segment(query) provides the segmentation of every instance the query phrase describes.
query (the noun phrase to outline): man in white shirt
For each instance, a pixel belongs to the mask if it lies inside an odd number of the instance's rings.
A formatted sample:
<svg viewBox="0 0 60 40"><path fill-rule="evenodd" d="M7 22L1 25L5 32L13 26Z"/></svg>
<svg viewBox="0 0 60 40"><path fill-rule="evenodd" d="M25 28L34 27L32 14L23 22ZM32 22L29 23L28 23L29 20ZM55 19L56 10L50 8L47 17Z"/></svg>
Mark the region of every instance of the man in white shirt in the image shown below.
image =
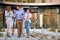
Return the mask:
<svg viewBox="0 0 60 40"><path fill-rule="evenodd" d="M30 9L27 9L25 15L25 25L27 37L29 38L29 33L30 35L29 30L30 32L30 26L32 15L30 12Z"/></svg>

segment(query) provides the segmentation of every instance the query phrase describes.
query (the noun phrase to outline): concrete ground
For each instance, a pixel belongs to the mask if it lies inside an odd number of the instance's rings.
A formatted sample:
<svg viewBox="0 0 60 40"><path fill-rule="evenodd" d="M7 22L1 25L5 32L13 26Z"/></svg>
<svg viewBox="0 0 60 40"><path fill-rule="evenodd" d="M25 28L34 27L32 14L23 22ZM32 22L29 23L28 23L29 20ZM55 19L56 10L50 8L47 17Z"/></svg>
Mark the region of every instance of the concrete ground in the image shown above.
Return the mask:
<svg viewBox="0 0 60 40"><path fill-rule="evenodd" d="M3 37L0 37L0 40L39 40L36 38L34 38L30 36L29 37L28 39L27 37L24 30L23 29L24 33L21 35L22 36L18 38L17 35L17 29L15 29L14 35L10 36L12 37L7 37L6 34L8 33L4 32L0 32L1 33L3 33Z"/></svg>
<svg viewBox="0 0 60 40"><path fill-rule="evenodd" d="M25 31L27 30L24 29L21 37L19 39L17 36L17 28L14 33L15 35L10 37L10 38L6 36L6 32L3 32L3 37L0 37L0 40L45 40L47 39L43 39L39 38L40 39L29 36L31 37L27 38ZM36 29L32 29L31 28L30 33L34 31L37 33L40 33L38 32L43 33L49 35L57 36L56 35L56 33L54 32L50 32L46 30ZM57 33L58 37L60 34L60 33ZM1 33L2 33L2 32L1 31Z"/></svg>
<svg viewBox="0 0 60 40"><path fill-rule="evenodd" d="M0 37L0 40L39 40L35 38L31 38L21 37L19 38L15 36L11 36L13 37L8 38L10 37Z"/></svg>

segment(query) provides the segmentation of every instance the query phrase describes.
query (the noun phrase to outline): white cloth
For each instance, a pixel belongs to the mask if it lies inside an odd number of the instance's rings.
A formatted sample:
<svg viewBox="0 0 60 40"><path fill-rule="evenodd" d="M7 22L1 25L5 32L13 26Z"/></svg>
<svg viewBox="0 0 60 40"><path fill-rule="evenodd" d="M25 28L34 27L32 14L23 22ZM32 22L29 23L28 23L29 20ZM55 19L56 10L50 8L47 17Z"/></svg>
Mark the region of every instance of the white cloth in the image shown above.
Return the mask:
<svg viewBox="0 0 60 40"><path fill-rule="evenodd" d="M32 14L30 13L29 12L28 21L31 22ZM28 14L26 12L25 14L25 20L26 22L26 18Z"/></svg>

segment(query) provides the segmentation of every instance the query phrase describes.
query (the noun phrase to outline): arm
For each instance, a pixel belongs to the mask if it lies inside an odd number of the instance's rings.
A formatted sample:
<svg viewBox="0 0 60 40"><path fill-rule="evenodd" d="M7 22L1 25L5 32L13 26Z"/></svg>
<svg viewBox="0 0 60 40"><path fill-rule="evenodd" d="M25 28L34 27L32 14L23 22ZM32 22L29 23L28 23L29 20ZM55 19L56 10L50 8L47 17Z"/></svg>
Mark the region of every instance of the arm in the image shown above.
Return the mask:
<svg viewBox="0 0 60 40"><path fill-rule="evenodd" d="M6 10L5 12L5 17L8 17L9 15Z"/></svg>
<svg viewBox="0 0 60 40"><path fill-rule="evenodd" d="M24 10L23 12L22 10L21 18L24 18L25 14Z"/></svg>
<svg viewBox="0 0 60 40"><path fill-rule="evenodd" d="M13 18L16 18L16 14L13 14Z"/></svg>
<svg viewBox="0 0 60 40"><path fill-rule="evenodd" d="M5 12L5 16L8 17L12 17L13 16L13 12L11 11L9 15L9 12L8 14L6 10Z"/></svg>
<svg viewBox="0 0 60 40"><path fill-rule="evenodd" d="M13 17L13 13L12 10L9 16L12 17Z"/></svg>
<svg viewBox="0 0 60 40"><path fill-rule="evenodd" d="M30 21L32 18L32 13L30 16Z"/></svg>
<svg viewBox="0 0 60 40"><path fill-rule="evenodd" d="M24 17L25 16L25 12L23 11L22 15L23 14L22 16Z"/></svg>

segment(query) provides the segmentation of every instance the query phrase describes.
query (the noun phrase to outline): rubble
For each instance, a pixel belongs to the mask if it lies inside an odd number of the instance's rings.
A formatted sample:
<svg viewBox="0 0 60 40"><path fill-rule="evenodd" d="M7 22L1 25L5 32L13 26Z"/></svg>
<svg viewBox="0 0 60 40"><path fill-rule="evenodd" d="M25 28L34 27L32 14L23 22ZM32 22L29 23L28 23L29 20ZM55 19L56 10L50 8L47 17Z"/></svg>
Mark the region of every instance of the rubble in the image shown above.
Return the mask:
<svg viewBox="0 0 60 40"><path fill-rule="evenodd" d="M44 39L49 40L55 40L55 37L51 35L44 34L35 32L31 32L30 36L36 38L40 40L42 39L46 40Z"/></svg>

